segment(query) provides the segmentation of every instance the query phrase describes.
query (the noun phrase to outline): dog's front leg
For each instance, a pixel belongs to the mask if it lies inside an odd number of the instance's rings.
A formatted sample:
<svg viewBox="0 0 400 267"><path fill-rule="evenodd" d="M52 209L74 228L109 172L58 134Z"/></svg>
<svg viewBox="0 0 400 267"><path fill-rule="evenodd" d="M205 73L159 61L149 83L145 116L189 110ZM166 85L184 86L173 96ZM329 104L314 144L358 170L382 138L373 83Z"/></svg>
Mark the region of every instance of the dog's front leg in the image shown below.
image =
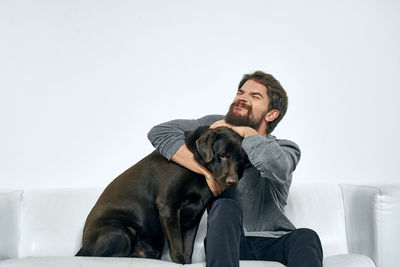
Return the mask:
<svg viewBox="0 0 400 267"><path fill-rule="evenodd" d="M191 263L191 261L194 245L195 239L199 225L199 223L194 224L191 228L190 228L186 230L183 234L183 246L184 256L186 263L187 264Z"/></svg>
<svg viewBox="0 0 400 267"><path fill-rule="evenodd" d="M168 241L170 252L171 259L176 263L185 264L185 259L183 251L182 232L181 234L180 225L179 210L175 210L168 205L163 204L161 201L157 200L156 203L159 211L160 219L164 232Z"/></svg>

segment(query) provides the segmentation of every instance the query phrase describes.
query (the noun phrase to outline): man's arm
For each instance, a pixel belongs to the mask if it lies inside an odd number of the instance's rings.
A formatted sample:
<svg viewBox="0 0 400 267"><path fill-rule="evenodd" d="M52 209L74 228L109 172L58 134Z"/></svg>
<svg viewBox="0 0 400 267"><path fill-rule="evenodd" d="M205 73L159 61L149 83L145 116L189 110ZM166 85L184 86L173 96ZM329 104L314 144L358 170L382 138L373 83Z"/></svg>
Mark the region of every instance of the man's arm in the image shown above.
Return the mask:
<svg viewBox="0 0 400 267"><path fill-rule="evenodd" d="M195 159L193 153L189 150L185 144L183 144L172 157L171 160L188 169L192 171L200 174L205 176L208 186L212 192L214 196L220 195L219 194L223 191L215 181L211 173Z"/></svg>
<svg viewBox="0 0 400 267"><path fill-rule="evenodd" d="M193 154L185 145L185 131L192 131L201 126L209 125L224 117L221 115L209 115L196 120L174 120L154 126L148 133L148 138L158 152L168 159L173 161L190 170L205 176L208 186L215 196L219 194L221 190L214 180L210 172L204 167L198 163Z"/></svg>
<svg viewBox="0 0 400 267"><path fill-rule="evenodd" d="M260 173L262 177L274 180L280 184L284 184L288 182L300 159L301 152L298 146L294 142L287 140L278 140L272 136L264 137L260 135L248 136L242 141L242 146L248 156L250 162Z"/></svg>
<svg viewBox="0 0 400 267"><path fill-rule="evenodd" d="M299 147L294 142L287 140L278 140L273 136L269 136L265 137L259 134L255 129L245 126L235 126L228 124L223 120L216 122L209 127L212 129L223 126L228 127L243 137L242 146L248 157L250 162L260 173L262 177L271 179L276 182L282 185L290 183L291 178L291 174L295 169L299 161L301 153Z"/></svg>

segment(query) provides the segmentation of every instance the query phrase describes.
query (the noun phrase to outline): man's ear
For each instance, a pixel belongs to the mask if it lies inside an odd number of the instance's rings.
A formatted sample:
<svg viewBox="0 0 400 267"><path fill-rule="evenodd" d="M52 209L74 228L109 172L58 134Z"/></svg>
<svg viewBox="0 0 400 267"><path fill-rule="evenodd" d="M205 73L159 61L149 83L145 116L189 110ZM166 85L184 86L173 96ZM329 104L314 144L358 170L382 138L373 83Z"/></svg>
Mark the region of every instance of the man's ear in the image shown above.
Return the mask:
<svg viewBox="0 0 400 267"><path fill-rule="evenodd" d="M267 123L270 122L274 121L279 115L279 110L277 109L273 109L269 111L268 111L266 115L265 114L265 119Z"/></svg>
<svg viewBox="0 0 400 267"><path fill-rule="evenodd" d="M215 141L217 134L215 131L208 131L204 133L196 140L196 147L198 152L205 163L207 163L211 162L214 156L213 152L212 147Z"/></svg>

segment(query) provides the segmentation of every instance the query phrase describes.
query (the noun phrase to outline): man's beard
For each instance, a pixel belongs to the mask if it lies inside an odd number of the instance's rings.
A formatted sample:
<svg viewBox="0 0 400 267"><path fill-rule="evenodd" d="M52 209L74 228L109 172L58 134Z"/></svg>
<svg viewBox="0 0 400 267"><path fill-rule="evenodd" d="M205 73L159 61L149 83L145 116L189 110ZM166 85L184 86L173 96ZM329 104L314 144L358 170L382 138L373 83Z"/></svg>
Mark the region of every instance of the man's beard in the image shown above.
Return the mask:
<svg viewBox="0 0 400 267"><path fill-rule="evenodd" d="M252 111L252 106L244 104L245 103L240 103L240 100L231 104L228 112L225 117L225 121L226 123L231 124L235 126L247 126L257 130L259 129L265 115L261 116L258 120L257 118L252 119L251 117ZM235 114L234 111L235 106L239 106L239 105L247 109L247 114L243 115Z"/></svg>

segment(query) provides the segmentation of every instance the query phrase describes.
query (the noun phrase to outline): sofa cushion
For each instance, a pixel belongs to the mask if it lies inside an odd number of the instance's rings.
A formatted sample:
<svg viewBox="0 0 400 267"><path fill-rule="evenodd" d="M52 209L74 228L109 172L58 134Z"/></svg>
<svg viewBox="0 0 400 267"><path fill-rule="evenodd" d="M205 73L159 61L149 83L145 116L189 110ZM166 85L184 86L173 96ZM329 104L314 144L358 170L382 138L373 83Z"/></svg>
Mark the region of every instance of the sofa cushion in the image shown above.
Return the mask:
<svg viewBox="0 0 400 267"><path fill-rule="evenodd" d="M184 265L176 264L171 262L159 260L132 258L110 258L88 257L36 257L32 258L25 258L13 259L0 262L0 267L22 267L26 266L37 267L55 267L53 266L62 267L106 267L110 266L117 267L153 267L151 266L170 267L182 266ZM323 263L324 267L341 267L345 266L352 267L375 267L375 265L369 257L363 255L353 254L346 254L344 255L338 255L325 258ZM240 267L283 267L285 266L277 262L253 261L240 261ZM205 262L200 263L196 263L184 266L197 267L206 267Z"/></svg>
<svg viewBox="0 0 400 267"><path fill-rule="evenodd" d="M324 258L323 262L323 266L326 267L342 267L346 266L357 267L376 267L376 266L370 257L364 255L356 254L344 254L340 255L337 255Z"/></svg>
<svg viewBox="0 0 400 267"><path fill-rule="evenodd" d="M29 257L25 258L13 259L0 262L0 267L23 267L27 266L36 267L92 267L107 267L111 266L116 267L131 267L135 266L146 267L151 267L155 266L166 267L171 266L169 267L183 266L181 265L166 261L148 259L130 258L110 258L102 257L104 258L96 257Z"/></svg>
<svg viewBox="0 0 400 267"><path fill-rule="evenodd" d="M32 257L28 258L13 259L0 262L0 267L23 267L27 266L34 267L75 267L107 267L111 266L116 267L151 267L155 266L166 267L189 266L194 267L206 267L205 262L186 265L177 264L172 262L148 259L130 258L111 258L89 257ZM240 267L285 267L282 264L275 262L247 261L240 261Z"/></svg>

